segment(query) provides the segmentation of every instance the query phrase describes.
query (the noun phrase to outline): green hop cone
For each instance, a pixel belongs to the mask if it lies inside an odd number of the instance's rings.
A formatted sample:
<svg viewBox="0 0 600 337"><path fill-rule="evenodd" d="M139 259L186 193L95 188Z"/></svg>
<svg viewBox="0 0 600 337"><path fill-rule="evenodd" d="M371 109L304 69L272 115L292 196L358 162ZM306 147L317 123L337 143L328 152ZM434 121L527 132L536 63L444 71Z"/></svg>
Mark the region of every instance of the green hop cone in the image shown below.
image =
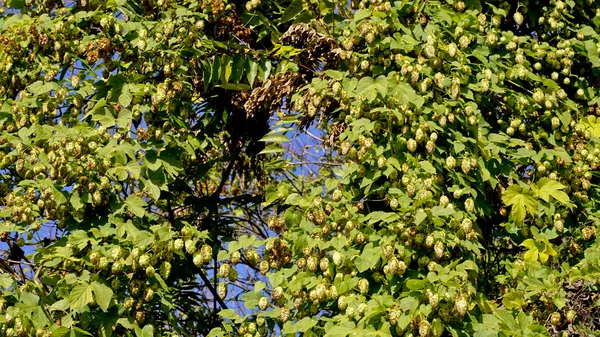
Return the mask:
<svg viewBox="0 0 600 337"><path fill-rule="evenodd" d="M139 257L139 263L140 267L145 268L150 265L150 257L146 254L144 254Z"/></svg>
<svg viewBox="0 0 600 337"><path fill-rule="evenodd" d="M439 318L435 318L432 322L431 327L431 335L434 337L441 337L443 333L445 328L443 323Z"/></svg>
<svg viewBox="0 0 600 337"><path fill-rule="evenodd" d="M94 252L90 254L90 261L93 265L97 265L98 264L100 259L100 255L96 252Z"/></svg>
<svg viewBox="0 0 600 337"><path fill-rule="evenodd" d="M230 260L233 265L234 263L234 265L239 263L241 259L241 255L239 251L235 251L230 254Z"/></svg>
<svg viewBox="0 0 600 337"><path fill-rule="evenodd" d="M358 289L361 294L367 294L369 290L369 284L368 280L364 279L360 279L358 283Z"/></svg>
<svg viewBox="0 0 600 337"><path fill-rule="evenodd" d="M260 256L256 251L252 249L248 249L245 254L246 259L251 266L255 266L258 264L260 260Z"/></svg>
<svg viewBox="0 0 600 337"><path fill-rule="evenodd" d="M197 242L198 241L190 239L185 241L185 249L188 254L192 255L196 252L197 248L196 246Z"/></svg>
<svg viewBox="0 0 600 337"><path fill-rule="evenodd" d="M172 266L170 262L169 262L166 261L162 263L160 267L160 276L165 280L169 278L171 272Z"/></svg>
<svg viewBox="0 0 600 337"><path fill-rule="evenodd" d="M181 252L183 250L184 246L184 241L181 239L176 239L174 242L174 247L173 245L174 252Z"/></svg>
<svg viewBox="0 0 600 337"><path fill-rule="evenodd" d="M133 249L131 253L131 257L133 260L134 261L138 261L139 257L140 257L141 253L140 249L136 247L136 248Z"/></svg>
<svg viewBox="0 0 600 337"><path fill-rule="evenodd" d="M286 307L282 307L280 313L280 317L282 321L284 323L288 321L291 315L291 313L290 309Z"/></svg>
<svg viewBox="0 0 600 337"><path fill-rule="evenodd" d="M146 291L145 295L144 293L144 300L145 302L149 302L153 299L154 295L154 290L153 290L149 288Z"/></svg>
<svg viewBox="0 0 600 337"><path fill-rule="evenodd" d="M231 267L229 264L225 263L223 263L219 268L218 276L223 278L228 276L231 269Z"/></svg>
<svg viewBox="0 0 600 337"><path fill-rule="evenodd" d="M196 252L193 257L193 264L197 267L199 268L203 266L204 262L202 255L200 252Z"/></svg>
<svg viewBox="0 0 600 337"><path fill-rule="evenodd" d="M211 246L207 245L203 245L200 250L200 254L204 263L208 263L211 261L212 257L213 250Z"/></svg>
<svg viewBox="0 0 600 337"><path fill-rule="evenodd" d="M227 295L227 284L225 283L219 283L217 287L217 291L218 295L221 299L225 299Z"/></svg>
<svg viewBox="0 0 600 337"><path fill-rule="evenodd" d="M122 256L123 258L123 249L119 246L115 246L112 248L111 255L112 259L115 261L119 260Z"/></svg>
<svg viewBox="0 0 600 337"><path fill-rule="evenodd" d="M104 257L100 257L97 267L100 270L106 270L108 268L109 262L108 258Z"/></svg>
<svg viewBox="0 0 600 337"><path fill-rule="evenodd" d="M231 268L227 276L230 282L234 282L236 281L238 277L238 273L236 269Z"/></svg>
<svg viewBox="0 0 600 337"><path fill-rule="evenodd" d="M113 275L117 275L121 273L122 271L123 264L119 261L117 261L113 263L111 268L111 272Z"/></svg>
<svg viewBox="0 0 600 337"><path fill-rule="evenodd" d="M263 296L259 300L259 308L262 310L266 310L268 306L269 302L268 298Z"/></svg>
<svg viewBox="0 0 600 337"><path fill-rule="evenodd" d="M419 336L421 337L425 337L429 336L430 330L431 332L431 327L430 323L426 320L421 320L419 323Z"/></svg>

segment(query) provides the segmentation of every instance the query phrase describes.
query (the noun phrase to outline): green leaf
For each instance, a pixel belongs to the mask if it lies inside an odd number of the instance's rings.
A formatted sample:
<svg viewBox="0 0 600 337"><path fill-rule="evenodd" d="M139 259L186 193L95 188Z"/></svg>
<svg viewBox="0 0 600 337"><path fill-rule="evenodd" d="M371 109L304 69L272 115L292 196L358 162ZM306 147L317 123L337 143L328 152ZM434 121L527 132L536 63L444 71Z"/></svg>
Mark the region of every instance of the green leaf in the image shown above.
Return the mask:
<svg viewBox="0 0 600 337"><path fill-rule="evenodd" d="M70 202L74 209L76 210L81 209L84 205L81 201L80 193L76 192L71 195Z"/></svg>
<svg viewBox="0 0 600 337"><path fill-rule="evenodd" d="M221 84L216 86L216 87L220 87L227 90L241 91L245 91L251 89L250 85L245 84L241 83L224 83L226 84Z"/></svg>
<svg viewBox="0 0 600 337"><path fill-rule="evenodd" d="M258 72L260 76L260 78L262 82L266 82L271 72L272 66L272 64L270 60L266 59L262 59L260 63L259 62L259 67Z"/></svg>
<svg viewBox="0 0 600 337"><path fill-rule="evenodd" d="M9 274L5 273L0 273L0 288L1 288L5 289L11 287L9 286L13 285L13 279Z"/></svg>
<svg viewBox="0 0 600 337"><path fill-rule="evenodd" d="M142 329L138 327L135 328L136 337L153 337L154 335L154 329L152 325L148 324Z"/></svg>
<svg viewBox="0 0 600 337"><path fill-rule="evenodd" d="M91 285L94 295L96 302L101 309L105 311L107 310L110 304L113 294L113 292L111 288L101 283L94 281Z"/></svg>
<svg viewBox="0 0 600 337"><path fill-rule="evenodd" d="M346 74L347 73L339 71L330 69L325 71L325 74L333 79L338 81L342 81L346 75Z"/></svg>
<svg viewBox="0 0 600 337"><path fill-rule="evenodd" d="M59 337L66 336L70 331L70 329L66 327L62 326L52 332L52 337Z"/></svg>
<svg viewBox="0 0 600 337"><path fill-rule="evenodd" d="M262 298L263 294L259 292L255 292L251 291L246 293L241 297L242 301L244 301L244 306L245 304L246 308L251 309L257 306L258 306L260 298Z"/></svg>
<svg viewBox="0 0 600 337"><path fill-rule="evenodd" d="M250 86L254 88L254 82L256 78L258 70L258 64L257 60L249 59L247 64L246 65L247 80L248 80Z"/></svg>
<svg viewBox="0 0 600 337"><path fill-rule="evenodd" d="M362 254L355 259L355 264L359 272L363 272L367 270L372 269L379 261L381 254L381 248L373 246L373 243L369 243L364 247Z"/></svg>
<svg viewBox="0 0 600 337"><path fill-rule="evenodd" d="M600 59L596 45L592 40L588 40L586 41L585 42L585 46L587 51L587 55L590 62L594 68L600 67Z"/></svg>
<svg viewBox="0 0 600 337"><path fill-rule="evenodd" d="M133 99L133 97L130 91L130 87L127 83L125 86L124 84L121 90L121 94L119 96L118 100L121 105L126 108L130 105Z"/></svg>
<svg viewBox="0 0 600 337"><path fill-rule="evenodd" d="M512 291L503 296L502 301L503 305L508 308L511 309L520 309L526 305L525 299L524 298L522 292L518 291Z"/></svg>
<svg viewBox="0 0 600 337"><path fill-rule="evenodd" d="M295 0L290 3L290 4L285 10L282 15L279 22L283 23L287 22L295 18L299 13L303 11L304 8L303 5L304 2L301 0Z"/></svg>
<svg viewBox="0 0 600 337"><path fill-rule="evenodd" d="M428 173L435 174L436 172L436 170L434 166L428 161L420 161L419 163L421 167L424 171Z"/></svg>
<svg viewBox="0 0 600 337"><path fill-rule="evenodd" d="M259 154L272 154L285 152L286 151L282 148L278 146L272 145L268 145L270 146L266 146Z"/></svg>
<svg viewBox="0 0 600 337"><path fill-rule="evenodd" d="M270 133L259 140L259 141L264 142L280 143L284 142L288 142L290 141L288 137L284 135L275 133Z"/></svg>
<svg viewBox="0 0 600 337"><path fill-rule="evenodd" d="M8 8L19 9L23 8L25 5L25 0L6 0L5 3Z"/></svg>
<svg viewBox="0 0 600 337"><path fill-rule="evenodd" d="M416 92L410 85L406 83L401 82L393 85L393 90L392 94L397 95L398 100L402 104L408 105L408 104L412 105L416 108L420 108L425 102L424 98L420 95L416 93Z"/></svg>
<svg viewBox="0 0 600 337"><path fill-rule="evenodd" d="M133 213L138 217L143 217L145 214L146 203L141 197L134 195L129 195L125 201L125 204L132 213Z"/></svg>
<svg viewBox="0 0 600 337"><path fill-rule="evenodd" d="M94 300L93 293L93 289L88 283L84 282L80 282L80 283L73 287L69 295L70 309L79 309L89 304Z"/></svg>
<svg viewBox="0 0 600 337"><path fill-rule="evenodd" d="M424 288L427 285L428 281L426 280L410 279L406 281L406 287L411 290L416 290Z"/></svg>
<svg viewBox="0 0 600 337"><path fill-rule="evenodd" d="M453 208L440 206L435 206L431 209L432 215L433 217L437 217L448 216L455 214L456 212Z"/></svg>
<svg viewBox="0 0 600 337"><path fill-rule="evenodd" d="M512 206L512 212L514 220L518 223L522 223L527 213L533 214L536 210L537 206L537 202L532 191L528 188L523 188L517 184L513 184L508 188L505 191L502 196L502 200L506 206Z"/></svg>

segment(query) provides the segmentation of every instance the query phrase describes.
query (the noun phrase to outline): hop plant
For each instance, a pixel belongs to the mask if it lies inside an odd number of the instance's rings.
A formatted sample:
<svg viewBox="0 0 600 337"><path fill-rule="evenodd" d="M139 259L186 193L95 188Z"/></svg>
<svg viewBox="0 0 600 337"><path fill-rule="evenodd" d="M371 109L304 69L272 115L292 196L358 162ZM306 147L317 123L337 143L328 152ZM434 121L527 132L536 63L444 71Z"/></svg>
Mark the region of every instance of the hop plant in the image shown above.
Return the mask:
<svg viewBox="0 0 600 337"><path fill-rule="evenodd" d="M97 269L101 270L105 270L108 268L109 262L108 258L107 258L103 256L99 258L97 266Z"/></svg>
<svg viewBox="0 0 600 337"><path fill-rule="evenodd" d="M553 312L550 316L550 323L555 326L559 326L561 324L562 320L561 314L558 312Z"/></svg>
<svg viewBox="0 0 600 337"><path fill-rule="evenodd" d="M398 323L398 321L402 313L400 309L397 305L394 305L392 308L388 309L388 318L391 325L397 325Z"/></svg>
<svg viewBox="0 0 600 337"><path fill-rule="evenodd" d="M168 279L171 273L171 269L172 267L170 262L166 261L162 263L160 267L160 271L159 273L161 277L165 280Z"/></svg>
<svg viewBox="0 0 600 337"><path fill-rule="evenodd" d="M333 191L332 196L332 201L337 202L339 202L340 201L342 197L342 193L341 191L336 189L336 190Z"/></svg>
<svg viewBox="0 0 600 337"><path fill-rule="evenodd" d="M123 258L123 252L122 248L118 246L114 246L112 249L111 254L112 258L114 261L119 260L122 256Z"/></svg>
<svg viewBox="0 0 600 337"><path fill-rule="evenodd" d="M338 267L342 264L342 256L340 252L337 251L333 253L332 257L334 265Z"/></svg>
<svg viewBox="0 0 600 337"><path fill-rule="evenodd" d="M439 241L438 240L435 244L434 249L435 256L437 259L441 259L443 257L445 248L443 243Z"/></svg>
<svg viewBox="0 0 600 337"><path fill-rule="evenodd" d="M280 315L281 321L285 323L286 322L289 320L291 313L290 309L286 307L281 307L280 310Z"/></svg>
<svg viewBox="0 0 600 337"><path fill-rule="evenodd" d="M461 225L461 229L466 233L470 233L472 230L472 220L468 218L466 218L462 220Z"/></svg>
<svg viewBox="0 0 600 337"><path fill-rule="evenodd" d="M446 166L449 170L453 170L456 166L456 159L452 156L450 156L446 158Z"/></svg>
<svg viewBox="0 0 600 337"><path fill-rule="evenodd" d="M461 164L461 168L463 172L464 173L468 175L471 169L471 162L469 158L465 157L462 161Z"/></svg>
<svg viewBox="0 0 600 337"><path fill-rule="evenodd" d="M453 58L456 56L457 50L458 49L456 44L454 43L450 43L448 46L448 55Z"/></svg>
<svg viewBox="0 0 600 337"><path fill-rule="evenodd" d="M247 261L248 261L250 265L255 266L259 263L260 259L260 255L254 250L252 249L248 249L245 253L245 257Z"/></svg>
<svg viewBox="0 0 600 337"><path fill-rule="evenodd" d="M369 281L366 279L363 278L359 280L358 285L358 289L361 294L367 294L369 290Z"/></svg>
<svg viewBox="0 0 600 337"><path fill-rule="evenodd" d="M195 252L197 253L193 255L193 263L196 267L201 268L204 264L205 259L204 261L202 254L199 252Z"/></svg>
<svg viewBox="0 0 600 337"><path fill-rule="evenodd" d="M439 301L439 295L431 290L432 289L427 289L426 292L426 296L430 305L434 308L434 309L438 307Z"/></svg>
<svg viewBox="0 0 600 337"><path fill-rule="evenodd" d="M217 291L218 295L221 299L225 299L227 295L228 288L226 283L219 283L217 287Z"/></svg>
<svg viewBox="0 0 600 337"><path fill-rule="evenodd" d="M469 213L473 213L475 209L475 204L473 199L472 198L468 198L465 202L465 210Z"/></svg>
<svg viewBox="0 0 600 337"><path fill-rule="evenodd" d="M514 13L513 18L516 24L520 26L523 24L524 19L523 15L519 12L518 11Z"/></svg>
<svg viewBox="0 0 600 337"><path fill-rule="evenodd" d="M262 275L266 275L269 271L270 269L270 265L268 261L261 261L259 264L259 270Z"/></svg>
<svg viewBox="0 0 600 337"><path fill-rule="evenodd" d="M233 265L234 263L234 265L239 263L241 259L241 255L239 251L235 251L230 254L230 260Z"/></svg>
<svg viewBox="0 0 600 337"><path fill-rule="evenodd" d="M468 308L468 302L466 298L459 293L456 297L455 302L455 309L458 314L462 317L465 315Z"/></svg>
<svg viewBox="0 0 600 337"><path fill-rule="evenodd" d="M438 318L434 318L431 325L431 335L434 337L441 337L445 329L443 322Z"/></svg>
<svg viewBox="0 0 600 337"><path fill-rule="evenodd" d="M317 271L318 263L318 258L315 256L310 256L307 261L307 266L308 270L312 272L316 272Z"/></svg>
<svg viewBox="0 0 600 337"><path fill-rule="evenodd" d="M138 264L139 262L140 267L145 268L150 265L150 256L146 254L144 254L140 256L139 259Z"/></svg>
<svg viewBox="0 0 600 337"><path fill-rule="evenodd" d="M429 336L431 330L431 326L429 322L426 320L424 319L419 322L419 336L424 337Z"/></svg>
<svg viewBox="0 0 600 337"><path fill-rule="evenodd" d="M184 246L184 241L181 239L177 239L174 241L174 245L173 247L175 252L181 252L183 250Z"/></svg>
<svg viewBox="0 0 600 337"><path fill-rule="evenodd" d="M145 293L144 296L144 301L147 302L151 302L154 297L155 292L151 288L147 288Z"/></svg>
<svg viewBox="0 0 600 337"><path fill-rule="evenodd" d="M208 245L203 245L200 250L200 255L203 262L203 263L207 263L211 261L212 257L213 251L212 247Z"/></svg>
<svg viewBox="0 0 600 337"><path fill-rule="evenodd" d="M407 142L407 149L411 152L415 152L417 148L417 142L413 139L409 139Z"/></svg>
<svg viewBox="0 0 600 337"><path fill-rule="evenodd" d="M565 318L567 322L572 323L576 320L577 315L576 311L571 309L566 312Z"/></svg>
<svg viewBox="0 0 600 337"><path fill-rule="evenodd" d="M197 241L192 239L190 239L185 241L185 249L188 254L192 255L196 252L197 248L196 243L197 245Z"/></svg>
<svg viewBox="0 0 600 337"><path fill-rule="evenodd" d="M223 278L228 276L230 272L231 268L232 267L228 264L227 263L223 263L219 268L218 276Z"/></svg>
<svg viewBox="0 0 600 337"><path fill-rule="evenodd" d="M93 265L97 265L98 264L100 260L100 255L96 252L94 252L90 254L90 261Z"/></svg>
<svg viewBox="0 0 600 337"><path fill-rule="evenodd" d="M260 309L262 310L266 310L268 306L269 302L268 298L263 296L259 300L259 304L258 304Z"/></svg>
<svg viewBox="0 0 600 337"><path fill-rule="evenodd" d="M122 272L123 266L121 262L117 261L113 263L111 269L111 273L114 275L118 275Z"/></svg>

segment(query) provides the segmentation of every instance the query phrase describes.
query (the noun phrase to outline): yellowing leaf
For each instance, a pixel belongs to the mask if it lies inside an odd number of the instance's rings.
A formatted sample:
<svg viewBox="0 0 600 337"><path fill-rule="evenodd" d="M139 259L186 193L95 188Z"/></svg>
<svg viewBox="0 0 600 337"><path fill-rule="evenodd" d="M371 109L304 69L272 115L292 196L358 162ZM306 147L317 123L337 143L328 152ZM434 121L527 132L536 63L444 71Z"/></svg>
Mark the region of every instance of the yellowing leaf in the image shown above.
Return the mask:
<svg viewBox="0 0 600 337"><path fill-rule="evenodd" d="M548 203L550 201L550 197L552 197L561 203L565 205L571 205L569 197L565 192L560 191L566 187L558 182L554 180L547 178L543 178L536 184L532 184L532 189L536 195Z"/></svg>
<svg viewBox="0 0 600 337"><path fill-rule="evenodd" d="M589 130L594 137L600 137L600 119L598 119L594 116L587 116L589 117L582 118L578 125L582 126L584 129Z"/></svg>
<svg viewBox="0 0 600 337"><path fill-rule="evenodd" d="M512 212L514 220L518 223L522 223L525 218L527 211L531 214L535 212L537 205L537 201L534 196L533 192L528 188L523 188L517 184L513 184L507 189L502 196L502 201L508 206L512 206Z"/></svg>
<svg viewBox="0 0 600 337"><path fill-rule="evenodd" d="M536 261L538 260L539 252L536 247L536 249L532 249L525 252L524 257L523 257L525 261L531 262Z"/></svg>

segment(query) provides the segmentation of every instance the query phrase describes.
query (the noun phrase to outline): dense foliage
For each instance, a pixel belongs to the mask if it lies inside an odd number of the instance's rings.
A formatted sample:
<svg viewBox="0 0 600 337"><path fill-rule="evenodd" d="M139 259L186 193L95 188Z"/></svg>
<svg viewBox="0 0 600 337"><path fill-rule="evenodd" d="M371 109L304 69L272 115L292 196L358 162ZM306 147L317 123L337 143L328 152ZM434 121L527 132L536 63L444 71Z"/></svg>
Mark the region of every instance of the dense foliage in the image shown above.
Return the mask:
<svg viewBox="0 0 600 337"><path fill-rule="evenodd" d="M86 0L74 2L10 0L0 22L0 138L3 259L1 265L0 335L10 336L200 336L466 336L593 336L600 327L600 244L596 236L599 224L600 114L600 3L593 1L381 1L252 1ZM293 145L320 136L323 140L316 152L296 151Z"/></svg>

